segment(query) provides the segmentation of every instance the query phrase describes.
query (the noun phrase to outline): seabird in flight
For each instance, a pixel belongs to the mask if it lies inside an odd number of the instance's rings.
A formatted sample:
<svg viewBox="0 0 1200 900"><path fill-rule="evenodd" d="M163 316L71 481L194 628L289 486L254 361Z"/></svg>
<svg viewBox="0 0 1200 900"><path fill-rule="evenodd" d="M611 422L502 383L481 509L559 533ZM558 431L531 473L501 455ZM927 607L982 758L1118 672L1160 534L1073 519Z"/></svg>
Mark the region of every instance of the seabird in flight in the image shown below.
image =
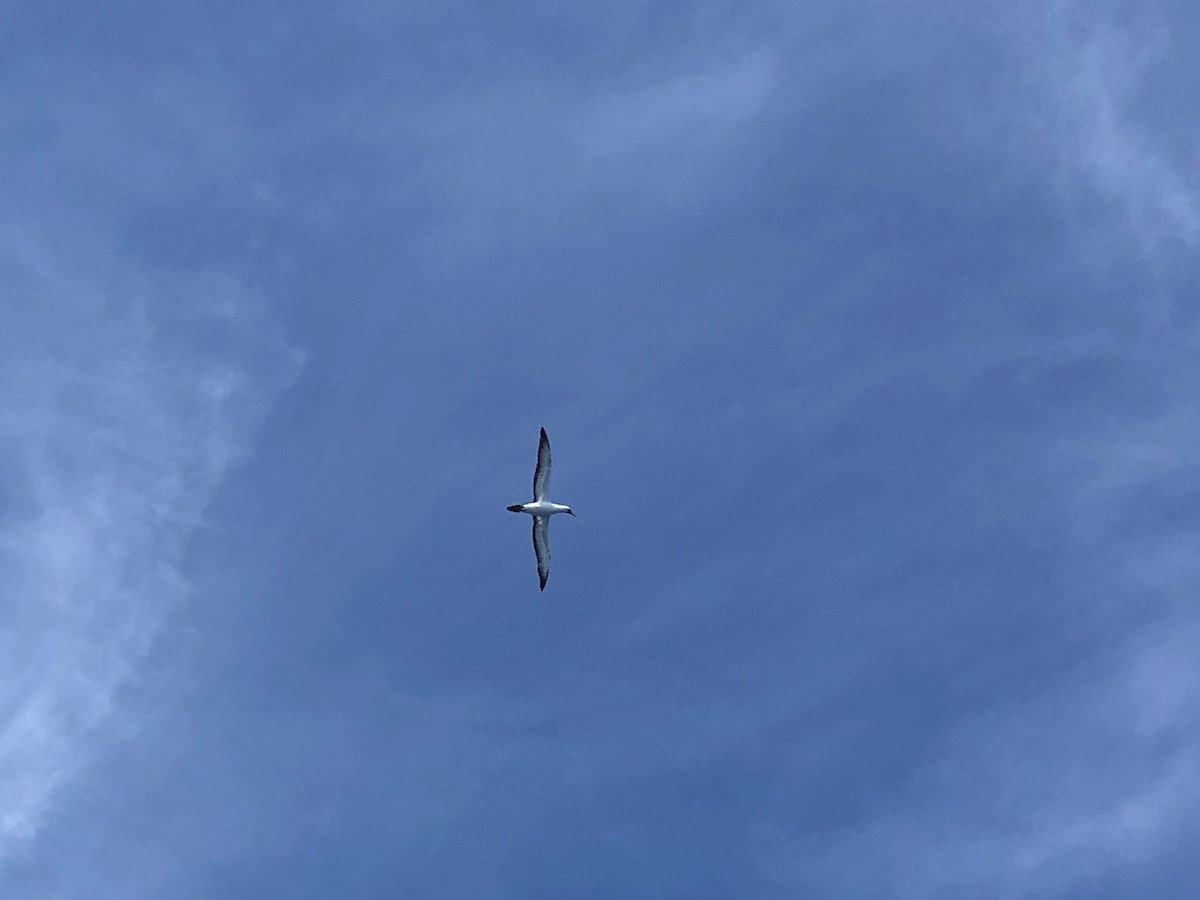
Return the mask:
<svg viewBox="0 0 1200 900"><path fill-rule="evenodd" d="M533 482L534 501L522 504L511 505L506 508L512 512L522 512L530 514L533 519L533 539L541 591L545 588L549 576L550 554L548 539L548 527L550 516L559 513L575 515L569 506L554 503L548 500L551 465L550 445L546 431L541 428L537 461Z"/></svg>

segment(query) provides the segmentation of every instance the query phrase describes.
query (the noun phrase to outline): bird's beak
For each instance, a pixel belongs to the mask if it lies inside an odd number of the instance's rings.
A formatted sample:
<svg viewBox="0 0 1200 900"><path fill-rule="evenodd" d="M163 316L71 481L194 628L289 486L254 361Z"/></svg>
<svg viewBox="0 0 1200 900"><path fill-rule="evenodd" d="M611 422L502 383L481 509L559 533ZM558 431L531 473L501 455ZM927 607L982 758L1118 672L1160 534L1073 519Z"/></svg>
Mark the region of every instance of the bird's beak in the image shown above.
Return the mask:
<svg viewBox="0 0 1200 900"><path fill-rule="evenodd" d="M576 514L572 511L574 510L567 510L567 511L570 515L575 516Z"/></svg>

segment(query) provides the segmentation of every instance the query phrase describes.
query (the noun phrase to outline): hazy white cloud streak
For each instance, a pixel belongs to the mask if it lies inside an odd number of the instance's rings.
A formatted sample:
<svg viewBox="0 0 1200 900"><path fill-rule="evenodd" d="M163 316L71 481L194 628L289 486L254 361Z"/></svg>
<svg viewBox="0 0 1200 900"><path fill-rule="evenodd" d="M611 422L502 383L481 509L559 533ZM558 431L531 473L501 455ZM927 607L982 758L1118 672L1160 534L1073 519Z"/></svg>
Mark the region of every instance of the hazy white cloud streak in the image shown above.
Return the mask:
<svg viewBox="0 0 1200 900"><path fill-rule="evenodd" d="M1031 698L997 698L994 707L960 723L884 812L816 842L801 838L780 853L776 879L864 896L949 897L985 894L992 897L1047 897L1069 890L1083 879L1155 862L1200 824L1200 623L1194 604L1200 585L1194 551L1200 531L1187 515L1172 519L1157 499L1176 500L1178 486L1193 483L1200 425L1194 402L1198 371L1188 347L1195 340L1163 315L1162 293L1176 309L1196 299L1167 290L1159 276L1177 262L1193 267L1200 228L1200 192L1183 170L1172 164L1171 142L1133 113L1155 46L1096 20L1083 33L1065 24L1070 5L1061 5L1031 45L1048 56L1035 62L1057 118L1048 135L1068 193L1089 192L1117 215L1098 225L1094 218L1076 223L1144 264L1146 295L1126 295L1128 332L1112 332L1109 352L1121 354L1133 368L1157 375L1156 405L1135 415L1117 410L1097 429L1050 443L1045 457L1047 509L1059 510L1065 582L1060 602L1073 612L1079 641L1094 645L1087 657ZM1097 206L1071 204L1074 214L1094 216Z"/></svg>
<svg viewBox="0 0 1200 900"><path fill-rule="evenodd" d="M214 488L241 452L271 396L285 383L297 360L276 336L252 337L262 329L235 284L199 281L148 283L112 267L73 273L12 231L0 236L0 264L19 291L12 301L30 325L4 338L0 410L0 451L6 488L0 503L0 862L26 846L46 820L54 796L86 764L102 741L135 725L119 692L137 684L138 669L167 613L186 596L187 584L180 562ZM190 332L214 335L210 352L183 351L169 336L181 323Z"/></svg>

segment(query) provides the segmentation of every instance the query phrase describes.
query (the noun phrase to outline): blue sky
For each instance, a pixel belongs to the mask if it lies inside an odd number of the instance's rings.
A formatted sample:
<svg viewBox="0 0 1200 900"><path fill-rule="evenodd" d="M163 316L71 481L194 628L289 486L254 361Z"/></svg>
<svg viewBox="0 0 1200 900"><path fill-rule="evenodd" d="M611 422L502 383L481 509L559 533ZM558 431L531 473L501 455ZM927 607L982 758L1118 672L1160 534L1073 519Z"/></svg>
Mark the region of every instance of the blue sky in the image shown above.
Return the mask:
<svg viewBox="0 0 1200 900"><path fill-rule="evenodd" d="M404 4L340 3L11 7L0 42L0 625L0 894L37 900L450 897L1193 898L1200 889L1200 684L1197 264L1200 260L1196 10L1186 3L824 3ZM540 425L555 443L555 494L580 515L553 525L554 574L539 594L527 524L503 509L526 498Z"/></svg>

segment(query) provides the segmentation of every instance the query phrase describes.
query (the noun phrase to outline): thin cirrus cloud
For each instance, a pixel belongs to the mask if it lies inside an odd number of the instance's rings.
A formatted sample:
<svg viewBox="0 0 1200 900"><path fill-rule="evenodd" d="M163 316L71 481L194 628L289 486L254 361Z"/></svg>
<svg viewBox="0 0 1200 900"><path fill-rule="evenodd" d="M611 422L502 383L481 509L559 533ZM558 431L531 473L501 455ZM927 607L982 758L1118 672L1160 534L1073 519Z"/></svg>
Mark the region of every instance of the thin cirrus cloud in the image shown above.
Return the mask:
<svg viewBox="0 0 1200 900"><path fill-rule="evenodd" d="M496 84L468 98L454 96L422 107L399 103L376 108L355 106L337 114L338 127L396 157L402 171L395 180L395 203L408 204L412 195L429 196L437 212L437 224L427 239L437 252L459 261L464 253L476 256L516 237L533 242L558 231L579 205L594 202L597 194L620 191L627 204L641 194L646 202L641 212L694 205L721 184L720 164L771 99L781 74L781 51L767 44L747 50L732 49L713 58L681 61L665 72L660 68L588 90L560 91L541 81L499 76ZM414 138L426 147L421 163L410 166L404 161Z"/></svg>
<svg viewBox="0 0 1200 900"><path fill-rule="evenodd" d="M1132 22L1121 27L1111 18L1074 4L1063 4L1046 13L1039 40L1032 42L1036 69L1045 86L1057 130L1059 158L1071 194L1087 188L1109 200L1134 242L1145 253L1157 258L1166 244L1193 251L1200 236L1200 187L1194 177L1194 151L1187 126L1161 98L1171 97L1170 85L1187 82L1191 74L1188 56L1170 30Z"/></svg>
<svg viewBox="0 0 1200 900"><path fill-rule="evenodd" d="M7 500L0 523L0 616L4 633L0 683L0 864L22 850L38 833L57 797L108 739L136 729L136 717L120 701L121 689L138 685L139 667L166 616L188 595L181 557L190 535L201 525L204 503L246 446L272 395L282 387L296 362L285 346L270 337L212 353L182 352L155 317L185 319L191 327L219 331L240 328L253 305L239 298L239 286L201 278L149 283L111 264L107 270L74 269L14 227L0 246L0 258L10 284L19 285L14 302L48 330L6 347L0 421Z"/></svg>
<svg viewBox="0 0 1200 900"><path fill-rule="evenodd" d="M6 287L0 342L0 447L5 487L0 497L0 613L4 650L0 662L0 867L32 845L64 796L107 741L138 731L139 717L122 690L141 687L142 665L167 617L189 594L182 555L214 490L247 448L272 399L294 375L299 359L282 341L260 299L236 276L186 267L159 271L119 244L133 211L245 178L244 160L230 141L229 100L210 82L175 68L147 73L99 62L85 49L18 58L0 99L13 115L6 121L4 175L12 189L0 226L0 267Z"/></svg>
<svg viewBox="0 0 1200 900"><path fill-rule="evenodd" d="M851 828L790 844L774 857L776 881L867 895L889 890L904 896L947 897L982 891L999 897L1063 896L1153 867L1200 821L1200 697L1195 662L1200 656L1200 622L1192 603L1200 586L1193 550L1196 540L1194 458L1200 427L1194 404L1194 312L1179 298L1166 316L1159 301L1162 271L1194 264L1200 196L1186 172L1171 164L1170 142L1134 113L1132 97L1149 90L1143 74L1157 62L1155 46L1099 22L1067 42L1058 21L1051 21L1055 58L1038 60L1061 129L1047 132L1071 196L1088 190L1115 210L1104 240L1122 248L1142 275L1144 295L1094 301L1121 304L1122 320L1136 326L1105 338L1106 354L1160 384L1151 405L1050 443L1045 449L1045 486L1071 576L1066 600L1080 643L1094 643L1094 652L1062 670L1060 682L1025 700L1008 701L963 722L941 742L938 757L911 775L901 790L906 800Z"/></svg>
<svg viewBox="0 0 1200 900"><path fill-rule="evenodd" d="M701 134L710 142L718 139L720 127L732 128L756 115L778 82L780 63L777 51L762 47L706 71L673 76L663 83L618 95L598 98L581 117L578 140L584 153L602 155L626 152L663 141L677 141Z"/></svg>

